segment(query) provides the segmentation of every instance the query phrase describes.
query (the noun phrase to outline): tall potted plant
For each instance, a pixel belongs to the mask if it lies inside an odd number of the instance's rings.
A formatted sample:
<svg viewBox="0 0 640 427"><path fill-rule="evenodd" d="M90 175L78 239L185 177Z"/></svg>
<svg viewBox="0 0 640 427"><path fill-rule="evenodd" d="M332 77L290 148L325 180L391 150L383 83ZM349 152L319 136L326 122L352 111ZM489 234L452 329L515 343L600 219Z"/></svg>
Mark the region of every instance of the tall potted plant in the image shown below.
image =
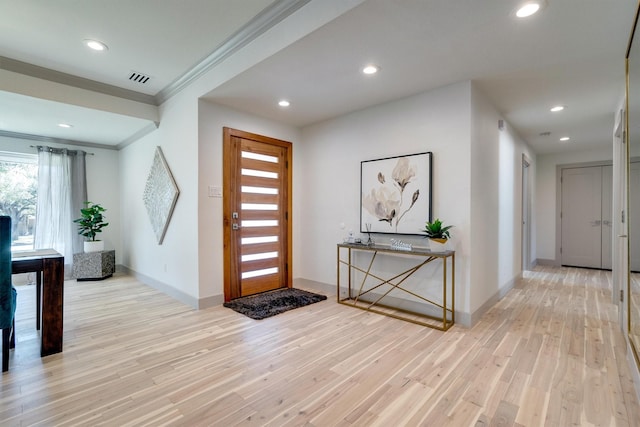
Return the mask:
<svg viewBox="0 0 640 427"><path fill-rule="evenodd" d="M425 225L425 229L421 231L423 231L430 240L429 246L432 251L437 252L442 252L446 250L446 245L447 241L450 237L450 233L449 230L454 226L444 226L442 221L437 218L432 222L427 221Z"/></svg>
<svg viewBox="0 0 640 427"><path fill-rule="evenodd" d="M72 221L78 224L78 233L87 239L84 243L84 252L98 252L104 250L104 242L96 239L97 234L101 232L103 228L109 225L104 219L103 212L107 210L100 205L89 202L85 202L86 207L81 209L81 217Z"/></svg>

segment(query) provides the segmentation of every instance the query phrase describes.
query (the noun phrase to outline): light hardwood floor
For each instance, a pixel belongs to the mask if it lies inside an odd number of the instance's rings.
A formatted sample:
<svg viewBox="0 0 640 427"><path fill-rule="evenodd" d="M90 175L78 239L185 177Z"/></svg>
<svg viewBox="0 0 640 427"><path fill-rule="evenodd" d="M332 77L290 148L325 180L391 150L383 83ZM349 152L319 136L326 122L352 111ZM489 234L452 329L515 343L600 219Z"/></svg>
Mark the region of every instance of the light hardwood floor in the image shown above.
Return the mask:
<svg viewBox="0 0 640 427"><path fill-rule="evenodd" d="M627 365L625 342L617 323L617 309L610 301L610 273L590 270L544 267L528 273L472 330L456 326L444 333L338 304L332 299L257 322L223 307L196 311L122 274L102 282L66 282L64 353L40 359L34 322L34 286L20 288L16 349L0 387L0 426L38 425L135 426L141 425L230 426L236 425L311 426L487 426L491 425L554 426L640 426L640 410Z"/></svg>

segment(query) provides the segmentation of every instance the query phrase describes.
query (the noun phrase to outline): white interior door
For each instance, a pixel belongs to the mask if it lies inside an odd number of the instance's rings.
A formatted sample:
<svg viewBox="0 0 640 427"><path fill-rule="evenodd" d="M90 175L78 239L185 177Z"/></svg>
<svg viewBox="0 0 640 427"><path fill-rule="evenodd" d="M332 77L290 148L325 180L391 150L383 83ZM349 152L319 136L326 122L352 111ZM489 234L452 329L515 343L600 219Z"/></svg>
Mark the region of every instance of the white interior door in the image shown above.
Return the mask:
<svg viewBox="0 0 640 427"><path fill-rule="evenodd" d="M530 203L529 180L529 168L530 164L523 156L522 167L522 228L521 233L522 237L521 242L522 246L521 250L522 264L522 270L529 270L531 266L530 243L531 228L530 225Z"/></svg>
<svg viewBox="0 0 640 427"><path fill-rule="evenodd" d="M562 170L561 244L561 265L595 268L601 268L602 229L602 166L591 167L569 168Z"/></svg>
<svg viewBox="0 0 640 427"><path fill-rule="evenodd" d="M603 166L602 169L602 226L601 228L602 252L601 268L611 270L612 268L612 220L613 222L612 214L613 202L612 198L613 190L613 166Z"/></svg>

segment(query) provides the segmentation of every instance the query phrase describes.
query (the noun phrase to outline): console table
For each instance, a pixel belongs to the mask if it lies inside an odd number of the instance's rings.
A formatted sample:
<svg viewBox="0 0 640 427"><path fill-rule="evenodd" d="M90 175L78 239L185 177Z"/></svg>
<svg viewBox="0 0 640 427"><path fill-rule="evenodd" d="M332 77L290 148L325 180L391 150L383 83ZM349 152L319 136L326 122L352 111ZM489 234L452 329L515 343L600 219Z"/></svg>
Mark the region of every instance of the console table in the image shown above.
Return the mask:
<svg viewBox="0 0 640 427"><path fill-rule="evenodd" d="M391 246L354 244L345 243L337 245L337 302L343 304L444 331L448 330L454 323L455 319L455 251L433 252L428 249L416 248L409 250L392 249ZM402 283L420 269L430 263L441 259L443 272L442 277L442 301L439 302L406 288ZM381 303L392 290L400 290L442 312L441 316L434 316L389 306ZM397 273L392 273L392 277L384 278L371 272L378 255L382 257L388 256L397 257L401 256L417 258L417 262L413 267ZM354 264L352 253L357 251L373 253L367 265L359 266ZM340 271L342 266L347 266L347 298L341 298L340 294L341 276ZM357 290L352 286L352 274L353 270L365 274ZM373 293L374 289L382 293L381 297ZM368 279L372 284L365 288L365 283ZM374 301L362 301L364 296ZM448 263L451 269L448 275ZM450 295L450 304L448 304L448 295ZM343 258L346 251L346 259Z"/></svg>

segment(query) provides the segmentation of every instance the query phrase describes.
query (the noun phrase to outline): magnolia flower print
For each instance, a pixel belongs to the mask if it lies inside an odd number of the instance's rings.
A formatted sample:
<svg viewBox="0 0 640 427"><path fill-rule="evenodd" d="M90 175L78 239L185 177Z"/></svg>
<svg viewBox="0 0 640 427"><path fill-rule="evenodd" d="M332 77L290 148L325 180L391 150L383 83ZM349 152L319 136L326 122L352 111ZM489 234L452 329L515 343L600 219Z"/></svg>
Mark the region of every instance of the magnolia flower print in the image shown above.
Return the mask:
<svg viewBox="0 0 640 427"><path fill-rule="evenodd" d="M388 222L391 227L394 218L395 218L397 210L400 204L400 201L396 192L386 186L372 189L370 193L363 198L363 207L382 222Z"/></svg>
<svg viewBox="0 0 640 427"><path fill-rule="evenodd" d="M387 182L383 173L378 171L377 179L381 186L373 189L363 199L363 207L381 222L388 222L390 227L395 226L395 231L397 232L398 225L403 217L415 204L419 197L419 189L415 190L412 195L407 208L402 210L404 202L404 193L408 186L413 182L416 175L416 169L407 158L400 158L393 170L391 175L393 182Z"/></svg>
<svg viewBox="0 0 640 427"><path fill-rule="evenodd" d="M401 158L393 170L392 175L393 179L399 188L401 193L403 192L405 188L411 181L415 176L415 171L414 167L410 164L408 158Z"/></svg>

